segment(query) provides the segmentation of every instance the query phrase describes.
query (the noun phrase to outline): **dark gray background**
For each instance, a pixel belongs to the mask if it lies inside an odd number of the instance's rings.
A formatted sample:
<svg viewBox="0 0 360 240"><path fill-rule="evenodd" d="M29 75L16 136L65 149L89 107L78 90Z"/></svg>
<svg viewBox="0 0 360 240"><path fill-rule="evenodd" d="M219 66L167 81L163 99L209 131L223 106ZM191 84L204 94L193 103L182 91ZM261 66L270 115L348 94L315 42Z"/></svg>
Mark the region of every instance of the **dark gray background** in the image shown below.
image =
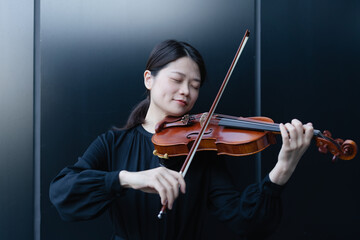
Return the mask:
<svg viewBox="0 0 360 240"><path fill-rule="evenodd" d="M121 126L135 104L144 98L143 73L147 57L155 44L165 39L173 38L189 42L201 51L207 64L209 80L204 86L194 112L202 112L208 110L246 29L250 30L252 34L216 112L233 115L250 116L255 115L255 12L254 1L219 0L205 1L97 1L89 0L43 1L37 0L33 2L2 0L0 6L0 105L1 109L0 166L0 239L109 239L111 228L106 216L89 222L69 223L60 219L48 199L48 189L51 179L66 165L73 164L95 137L115 125ZM359 142L358 88L360 57L360 2L355 0L311 1L262 1L262 86L262 115L271 117L277 122L284 122L297 118L305 122L311 121L317 129L329 129L335 137L348 138ZM356 239L359 234L360 213L357 186L360 164L357 158L351 161L332 164L330 156L319 154L313 144L303 158L283 194L284 216L281 226L271 239ZM239 159L229 158L226 162L239 189L256 179L253 157ZM207 239L236 238L216 220L208 217ZM271 147L262 153L262 175L267 174L275 164L280 144Z"/></svg>

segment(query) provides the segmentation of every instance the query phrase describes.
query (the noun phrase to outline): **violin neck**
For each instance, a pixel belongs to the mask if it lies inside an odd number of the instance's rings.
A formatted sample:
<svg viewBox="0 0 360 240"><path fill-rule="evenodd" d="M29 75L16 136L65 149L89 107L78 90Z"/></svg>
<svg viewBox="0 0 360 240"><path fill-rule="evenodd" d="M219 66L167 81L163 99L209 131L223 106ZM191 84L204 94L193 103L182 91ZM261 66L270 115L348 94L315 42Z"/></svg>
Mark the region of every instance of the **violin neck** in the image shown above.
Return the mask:
<svg viewBox="0 0 360 240"><path fill-rule="evenodd" d="M268 131L276 134L280 134L280 128L279 124L275 123L268 123L255 120L245 120L230 118L221 118L219 121L218 125L221 126L235 128L248 130L263 131ZM321 132L318 130L314 130L314 136L322 136Z"/></svg>

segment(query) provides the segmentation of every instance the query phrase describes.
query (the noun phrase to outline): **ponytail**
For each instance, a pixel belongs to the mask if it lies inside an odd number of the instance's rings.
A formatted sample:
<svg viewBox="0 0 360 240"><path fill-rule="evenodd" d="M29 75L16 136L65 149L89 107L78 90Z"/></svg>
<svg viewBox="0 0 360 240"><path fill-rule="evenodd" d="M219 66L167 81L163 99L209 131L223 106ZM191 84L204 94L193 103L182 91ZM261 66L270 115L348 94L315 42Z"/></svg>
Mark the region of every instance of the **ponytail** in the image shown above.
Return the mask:
<svg viewBox="0 0 360 240"><path fill-rule="evenodd" d="M150 100L149 95L145 98L147 99L142 100L133 110L130 115L127 121L127 122L123 128L124 129L130 129L145 122L145 118L150 104Z"/></svg>

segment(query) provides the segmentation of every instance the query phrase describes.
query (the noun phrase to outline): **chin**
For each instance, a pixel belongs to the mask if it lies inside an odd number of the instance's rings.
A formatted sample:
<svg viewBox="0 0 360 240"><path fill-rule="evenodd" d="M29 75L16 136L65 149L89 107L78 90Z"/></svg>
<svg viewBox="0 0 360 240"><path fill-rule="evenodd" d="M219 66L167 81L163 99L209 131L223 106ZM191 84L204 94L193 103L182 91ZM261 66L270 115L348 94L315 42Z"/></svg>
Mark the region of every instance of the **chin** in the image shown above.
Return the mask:
<svg viewBox="0 0 360 240"><path fill-rule="evenodd" d="M181 116L186 115L184 114L171 113L166 116L177 117L183 117Z"/></svg>
<svg viewBox="0 0 360 240"><path fill-rule="evenodd" d="M180 111L182 112L178 111L180 112L170 112L169 111L168 116L179 117L180 117L186 114L187 113L189 112L187 111Z"/></svg>

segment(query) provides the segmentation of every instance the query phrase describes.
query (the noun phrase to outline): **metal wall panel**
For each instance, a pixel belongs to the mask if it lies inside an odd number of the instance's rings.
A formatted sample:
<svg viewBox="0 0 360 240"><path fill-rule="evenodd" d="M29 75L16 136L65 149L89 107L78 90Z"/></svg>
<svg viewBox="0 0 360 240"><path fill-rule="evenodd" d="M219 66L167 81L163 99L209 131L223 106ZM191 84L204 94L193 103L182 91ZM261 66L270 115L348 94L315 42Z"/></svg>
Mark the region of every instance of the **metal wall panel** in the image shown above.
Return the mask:
<svg viewBox="0 0 360 240"><path fill-rule="evenodd" d="M0 8L0 124L0 190L1 194L0 201L0 239L33 239L33 213L34 209L33 192L33 77L33 37L34 3L31 1L19 0L21 1L0 1Z"/></svg>
<svg viewBox="0 0 360 240"><path fill-rule="evenodd" d="M360 114L357 106L360 101L359 89L360 43L360 2L355 0L345 1L307 1L263 1L262 16L262 64L263 114L271 117L278 122L286 122L296 117L304 122L311 121L316 129L322 130L329 129L335 138L352 139L360 144L360 131L357 125L360 119ZM299 164L284 193L284 217L278 233L273 239L357 239L359 235L360 211L359 203L360 195L357 190L360 165L359 157L347 162L339 160L336 164L331 163L331 156L319 153L313 144ZM265 152L263 158L267 159L278 150L278 145L270 150ZM265 171L274 165L274 161L263 161Z"/></svg>

